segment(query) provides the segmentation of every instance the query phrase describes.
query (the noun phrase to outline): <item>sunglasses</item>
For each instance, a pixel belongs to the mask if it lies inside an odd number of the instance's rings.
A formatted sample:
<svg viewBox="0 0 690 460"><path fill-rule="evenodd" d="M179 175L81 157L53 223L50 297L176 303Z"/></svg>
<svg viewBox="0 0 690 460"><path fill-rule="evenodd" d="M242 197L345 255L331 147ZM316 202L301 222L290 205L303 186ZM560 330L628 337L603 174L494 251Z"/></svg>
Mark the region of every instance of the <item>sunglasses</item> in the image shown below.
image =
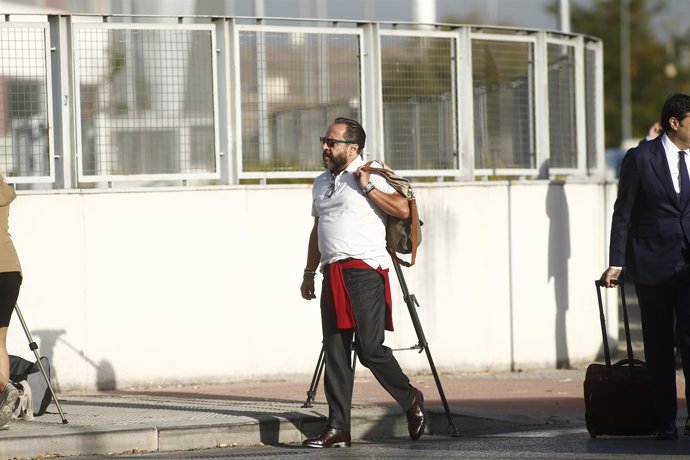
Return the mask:
<svg viewBox="0 0 690 460"><path fill-rule="evenodd" d="M334 145L339 144L352 144L355 142L345 140L341 140L329 138L320 137L319 139L320 141L320 145L326 144L331 149Z"/></svg>

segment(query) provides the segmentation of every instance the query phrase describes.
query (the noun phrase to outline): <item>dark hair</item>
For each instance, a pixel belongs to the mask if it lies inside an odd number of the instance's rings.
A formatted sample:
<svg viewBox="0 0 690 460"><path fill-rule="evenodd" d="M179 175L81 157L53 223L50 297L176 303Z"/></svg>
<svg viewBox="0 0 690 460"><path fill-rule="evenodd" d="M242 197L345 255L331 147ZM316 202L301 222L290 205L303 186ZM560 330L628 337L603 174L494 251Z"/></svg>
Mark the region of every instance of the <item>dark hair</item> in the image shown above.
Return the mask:
<svg viewBox="0 0 690 460"><path fill-rule="evenodd" d="M676 118L679 122L685 118L690 112L690 96L685 94L677 93L669 96L666 100L661 111L661 125L664 132L668 132L672 129L668 120L672 117Z"/></svg>
<svg viewBox="0 0 690 460"><path fill-rule="evenodd" d="M337 117L333 122L333 124L343 124L347 126L344 136L345 140L350 141L358 145L358 154L361 153L365 146L366 139L366 135L365 131L359 122L355 120L343 117Z"/></svg>

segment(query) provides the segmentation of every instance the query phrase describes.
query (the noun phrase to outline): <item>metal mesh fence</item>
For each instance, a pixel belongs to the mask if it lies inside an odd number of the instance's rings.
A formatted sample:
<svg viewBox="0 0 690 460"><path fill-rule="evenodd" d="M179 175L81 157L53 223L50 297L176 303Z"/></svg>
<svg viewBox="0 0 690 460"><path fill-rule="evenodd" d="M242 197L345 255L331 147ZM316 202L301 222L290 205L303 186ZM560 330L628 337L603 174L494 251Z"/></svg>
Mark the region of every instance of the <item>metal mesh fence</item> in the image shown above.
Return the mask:
<svg viewBox="0 0 690 460"><path fill-rule="evenodd" d="M515 42L478 39L473 39L472 44L472 64L474 109L475 169L524 168L535 168L534 95L534 45L530 42Z"/></svg>
<svg viewBox="0 0 690 460"><path fill-rule="evenodd" d="M52 168L51 163L49 132L48 77L47 71L48 65L46 27L12 24L1 24L0 29L0 169L8 176L37 178L50 176Z"/></svg>
<svg viewBox="0 0 690 460"><path fill-rule="evenodd" d="M596 60L597 56L595 51L591 49L585 49L585 101L586 123L586 134L587 168L594 169L597 165L597 146L599 139L597 139L597 122L596 111L597 107L596 96L596 84L597 76Z"/></svg>
<svg viewBox="0 0 690 460"><path fill-rule="evenodd" d="M53 17L44 24L21 22L13 15L0 24L0 168L15 182L54 182L69 188L85 183L136 180L207 180L234 183L246 179L308 179L323 168L318 140L334 117L345 116L366 122L370 149L383 147L384 151L372 153L408 176L471 176L464 166L472 162L477 175L531 175L537 170L537 157L549 160L551 167L595 174L603 156L603 142L597 120L601 112L600 47L596 41L569 40L551 33L523 34L516 30L496 28L418 29L413 26L373 27L369 24L329 24L312 27L296 22L285 25L218 19L176 23L153 19L150 23L85 17L64 21ZM467 133L472 119L473 146L460 141L460 133ZM548 126L548 145L537 135L535 125ZM61 95L67 81L75 83L74 99ZM580 151L586 152L589 171L578 171ZM576 92L584 78L584 104L577 105ZM216 55L230 60L217 65ZM575 65L584 56L583 70ZM68 134L74 125L76 140ZM78 175L70 174L75 163ZM216 33L224 39L216 44Z"/></svg>
<svg viewBox="0 0 690 460"><path fill-rule="evenodd" d="M381 64L385 157L388 164L394 169L457 169L456 90L455 82L456 44L452 38L436 38L392 35L381 37Z"/></svg>
<svg viewBox="0 0 690 460"><path fill-rule="evenodd" d="M577 154L578 150L576 128L575 72L575 47L548 43L547 50L548 77L549 127L550 139L549 162L550 168L577 168Z"/></svg>
<svg viewBox="0 0 690 460"><path fill-rule="evenodd" d="M212 29L195 29L133 28L118 26L99 25L95 27L78 27L75 36L76 71L79 89L79 120L81 147L80 163L82 179L88 180L89 176L149 175L172 175L176 174L212 176L218 173L217 149L215 139L213 40Z"/></svg>
<svg viewBox="0 0 690 460"><path fill-rule="evenodd" d="M277 31L263 32L249 30L240 32L240 62L242 129L242 171L310 171L323 169L318 139L334 118L340 116L361 119L360 36L356 34Z"/></svg>

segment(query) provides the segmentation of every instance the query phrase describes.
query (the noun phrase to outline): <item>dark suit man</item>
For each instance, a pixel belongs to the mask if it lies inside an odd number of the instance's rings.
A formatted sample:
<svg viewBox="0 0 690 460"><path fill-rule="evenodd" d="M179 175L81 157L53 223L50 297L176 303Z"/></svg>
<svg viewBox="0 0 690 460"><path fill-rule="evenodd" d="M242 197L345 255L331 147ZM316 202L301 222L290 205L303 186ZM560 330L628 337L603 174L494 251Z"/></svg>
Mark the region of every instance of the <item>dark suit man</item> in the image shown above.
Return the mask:
<svg viewBox="0 0 690 460"><path fill-rule="evenodd" d="M612 281L619 278L624 267L626 276L635 282L641 313L645 357L650 374L659 427L654 437L661 440L677 439L676 419L677 413L677 401L675 377L674 336L678 342L686 381L690 383L690 259L688 252L690 245L690 180L687 173L690 144L690 95L674 94L667 99L661 111L661 123L663 134L628 151L622 162L619 179L618 193L613 212L610 242L609 267L600 277L607 287L612 287ZM690 418L685 423L685 434L690 436ZM690 400L690 384L686 388L686 400Z"/></svg>

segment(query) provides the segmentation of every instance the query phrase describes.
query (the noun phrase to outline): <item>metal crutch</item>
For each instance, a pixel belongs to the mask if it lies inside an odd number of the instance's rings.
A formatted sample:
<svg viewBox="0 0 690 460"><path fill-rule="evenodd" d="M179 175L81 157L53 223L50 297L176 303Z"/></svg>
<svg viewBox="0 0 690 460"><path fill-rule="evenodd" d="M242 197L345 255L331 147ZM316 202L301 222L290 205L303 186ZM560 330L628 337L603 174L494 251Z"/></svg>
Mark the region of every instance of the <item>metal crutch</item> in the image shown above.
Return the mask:
<svg viewBox="0 0 690 460"><path fill-rule="evenodd" d="M21 312L17 304L15 304L15 309L29 342L29 347L33 352L35 356L41 372L46 382L57 408L62 419L62 423L67 424L68 422L64 415L59 402L53 389L49 378L42 364L38 351L37 352L38 347L36 343L33 339L28 328Z"/></svg>

